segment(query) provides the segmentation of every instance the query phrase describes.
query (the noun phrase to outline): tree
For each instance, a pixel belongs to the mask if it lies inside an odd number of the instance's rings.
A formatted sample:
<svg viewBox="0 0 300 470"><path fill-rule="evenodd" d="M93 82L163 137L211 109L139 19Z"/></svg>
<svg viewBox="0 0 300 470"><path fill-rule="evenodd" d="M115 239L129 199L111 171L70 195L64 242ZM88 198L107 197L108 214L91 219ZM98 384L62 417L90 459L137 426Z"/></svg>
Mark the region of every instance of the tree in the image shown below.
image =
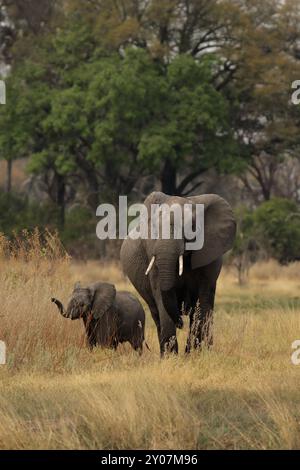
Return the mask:
<svg viewBox="0 0 300 470"><path fill-rule="evenodd" d="M299 28L300 10L297 0L259 2L255 0L222 0L218 1L196 0L113 0L88 0L83 7L78 0L70 0L65 3L70 10L84 16L106 49L122 52L129 43L148 50L153 58L163 64L170 64L177 55L186 54L200 62L213 51L219 60L215 62L210 82L218 91L222 91L233 104L231 112L232 124L241 149L235 164L230 158L226 170L238 172L245 187L256 203L270 198L275 192L277 176L287 156L297 155L299 144L298 139L299 113L290 103L290 85L299 75ZM190 182L191 175L183 175L182 182L178 182L178 169L173 159L166 157L162 159L161 179L162 186L167 192L181 193L186 181ZM194 183L198 185L197 175L206 169L200 167L196 171ZM195 186L191 182L188 191Z"/></svg>
<svg viewBox="0 0 300 470"><path fill-rule="evenodd" d="M68 11L86 18L94 29L96 36L100 36L104 46L110 50L119 50L129 45L147 49L156 60L169 61L175 56L181 54L187 54L195 58L202 57L204 52L211 52L228 38L228 20L233 17L237 9L231 1L205 0L87 0L84 4L79 0L65 0L65 4ZM223 74L227 75L229 71L224 69Z"/></svg>
<svg viewBox="0 0 300 470"><path fill-rule="evenodd" d="M50 145L48 138L43 129L44 122L48 114L51 107L51 91L48 86L49 80L48 70L40 64L36 64L29 62L26 64L19 64L19 66L15 66L13 71L7 80L7 87L8 93L6 106L1 107L0 112L0 126L1 130L0 139L0 145L2 153L2 157L9 161L15 158L27 157L31 154L40 153L46 144Z"/></svg>
<svg viewBox="0 0 300 470"><path fill-rule="evenodd" d="M7 96L6 105L0 107L0 141L1 157L7 162L6 191L11 192L11 183L12 163L14 159L23 157L27 155L26 151L28 142L30 141L30 131L32 127L32 121L34 121L34 115L29 112L31 105L30 101L27 100L26 96L22 94L22 85L15 76L10 76L6 82Z"/></svg>
<svg viewBox="0 0 300 470"><path fill-rule="evenodd" d="M12 69L12 82L20 104L7 110L6 123L1 109L0 120L8 132L2 139L7 159L19 153L32 155L30 167L33 172L43 175L51 196L61 207L61 221L71 188L85 188L90 206L95 210L101 197L116 199L116 194L126 194L132 191L141 175L154 174L160 179L162 190L172 194L186 195L199 189L199 175L213 167L221 172L236 172L253 194L259 189L257 200L268 199L274 194L279 172L287 156L295 158L298 147L299 108L288 106L290 87L286 85L298 71L297 50L298 25L293 21L293 14L298 14L295 2L282 3L270 0L262 4L254 0L219 1L195 0L113 0L87 0L84 4L75 0L60 3L70 15L55 32L48 28L30 53ZM13 134L9 129L9 121L18 123Z"/></svg>
<svg viewBox="0 0 300 470"><path fill-rule="evenodd" d="M300 15L299 3L293 0L282 2L271 0L263 2L241 0L237 2L240 13L233 31L235 42L229 47L225 47L224 52L229 60L235 68L234 78L228 87L229 96L237 100L238 106L235 110L235 120L234 127L244 153L247 164L247 172L243 171L240 175L242 182L256 203L270 199L276 192L278 177L283 175L282 168L285 163L291 156L299 156L299 109L291 103L291 84L300 75L300 63L297 59L300 33L299 25Z"/></svg>
<svg viewBox="0 0 300 470"><path fill-rule="evenodd" d="M6 75L13 72L18 63L23 61L23 56L28 54L28 50L34 48L37 36L48 31L49 31L51 22L58 12L58 0L0 0L0 64ZM7 86L8 92L7 106L1 110L1 133L8 132L7 136L0 135L0 140L3 144L0 148L0 157L6 160L7 164L6 191L10 193L12 184L12 168L14 160L24 155L20 140L19 130L9 132L8 129L14 126L14 119L18 119L18 111L13 108L18 107L17 98L18 90L8 89L14 86L12 81L8 80ZM8 106L11 106L12 111L5 117L6 111Z"/></svg>
<svg viewBox="0 0 300 470"><path fill-rule="evenodd" d="M233 156L225 152L233 149L231 130L227 123L228 105L221 95L210 83L210 76L214 61L212 56L198 63L188 56L179 56L166 67L154 61L146 51L127 48L122 57L116 54L106 57L97 50L87 64L80 64L66 73L65 64L58 85L51 94L50 111L42 122L44 139L42 151L32 156L31 168L36 171L50 164L66 175L73 173L83 174L90 184L92 175L95 179L92 185L93 193L98 193L100 186L102 195L116 200L118 195L130 193L141 175L154 172L161 175L164 190L170 193L184 194L197 175L213 165L221 166ZM167 181L168 187L164 186L164 174L161 170L161 161L172 164L175 180ZM176 172L188 166L189 170L178 188L176 184Z"/></svg>
<svg viewBox="0 0 300 470"><path fill-rule="evenodd" d="M163 67L167 68L176 56L185 55L200 63L210 57L211 52L231 41L230 24L237 10L236 6L232 2L209 0L165 0L161 1L153 0L121 0L108 1L99 0L87 1L84 5L76 0L70 0L65 2L68 9L76 16L80 16L86 19L94 33L96 39L106 51L115 51L122 55L125 48L130 45L147 50L152 58ZM196 165L194 156L185 154L184 161L192 160L192 171L184 171L187 166L172 157L165 154L161 159L160 177L162 190L172 194L184 194L197 189L200 185L199 176L214 164L217 159L217 155L212 158L211 163L205 162L201 151ZM223 54L214 63L210 71L209 83L218 92L231 80L234 70ZM236 149L229 147L227 142L227 147L228 157L228 165L223 165L222 170L231 168L233 164L232 155L237 155ZM180 181L179 173L183 173ZM204 137L202 132L199 140Z"/></svg>
<svg viewBox="0 0 300 470"><path fill-rule="evenodd" d="M0 41L1 45L0 50L0 56L5 64L13 65L19 57L21 57L30 42L32 46L32 36L36 36L48 30L52 21L58 14L60 1L56 0L0 0Z"/></svg>

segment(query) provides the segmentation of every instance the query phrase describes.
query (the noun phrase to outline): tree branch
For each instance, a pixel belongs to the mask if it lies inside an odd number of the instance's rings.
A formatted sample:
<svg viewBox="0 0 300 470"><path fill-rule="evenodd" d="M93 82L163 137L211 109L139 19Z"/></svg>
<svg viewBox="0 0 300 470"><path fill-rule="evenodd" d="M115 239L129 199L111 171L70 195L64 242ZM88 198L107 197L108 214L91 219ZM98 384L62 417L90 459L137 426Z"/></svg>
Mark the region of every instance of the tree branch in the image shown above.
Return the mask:
<svg viewBox="0 0 300 470"><path fill-rule="evenodd" d="M177 194L179 194L179 195L183 193L185 188L198 176L199 176L208 170L206 169L208 168L201 168L191 173L184 178L176 189Z"/></svg>

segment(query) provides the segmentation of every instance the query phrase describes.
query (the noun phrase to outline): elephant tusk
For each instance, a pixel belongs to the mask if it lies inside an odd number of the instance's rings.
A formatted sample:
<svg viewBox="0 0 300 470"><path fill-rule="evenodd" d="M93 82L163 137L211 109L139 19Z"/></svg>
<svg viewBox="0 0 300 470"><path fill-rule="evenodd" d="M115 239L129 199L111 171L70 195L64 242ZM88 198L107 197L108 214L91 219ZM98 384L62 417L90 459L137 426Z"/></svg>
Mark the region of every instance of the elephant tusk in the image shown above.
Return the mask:
<svg viewBox="0 0 300 470"><path fill-rule="evenodd" d="M155 256L153 256L145 273L145 274L147 277L150 272L154 264L155 260Z"/></svg>
<svg viewBox="0 0 300 470"><path fill-rule="evenodd" d="M179 276L182 276L183 272L183 255L180 255L179 260Z"/></svg>

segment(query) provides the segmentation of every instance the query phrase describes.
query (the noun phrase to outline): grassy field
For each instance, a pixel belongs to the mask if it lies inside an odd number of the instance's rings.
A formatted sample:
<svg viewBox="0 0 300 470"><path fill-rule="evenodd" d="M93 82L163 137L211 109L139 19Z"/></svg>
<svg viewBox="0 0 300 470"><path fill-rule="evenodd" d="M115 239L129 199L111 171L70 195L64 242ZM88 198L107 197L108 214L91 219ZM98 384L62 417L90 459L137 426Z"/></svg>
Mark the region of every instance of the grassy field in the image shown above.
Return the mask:
<svg viewBox="0 0 300 470"><path fill-rule="evenodd" d="M50 299L53 295L66 301L75 281L89 282L100 279L114 282L118 288L133 290L122 274L118 265L95 262L77 264L57 254L60 250L56 240L49 236L47 250L41 248L37 237L17 247L9 260L5 254L5 240L0 241L0 278L2 295L0 311L0 340L6 341L8 353L7 366L0 366L0 449L130 449L289 449L300 448L300 405L299 382L300 368L291 364L291 343L300 337L300 266L296 264L283 268L272 262L254 266L248 285L241 287L237 285L234 273L224 270L217 291L215 323L215 344L212 350L184 356L184 345L187 333L186 328L179 332L180 355L160 361L155 328L147 310L146 336L152 352L145 351L141 358L126 345L122 345L116 352L105 350L88 351L85 346L84 330L80 321L72 322L60 317Z"/></svg>

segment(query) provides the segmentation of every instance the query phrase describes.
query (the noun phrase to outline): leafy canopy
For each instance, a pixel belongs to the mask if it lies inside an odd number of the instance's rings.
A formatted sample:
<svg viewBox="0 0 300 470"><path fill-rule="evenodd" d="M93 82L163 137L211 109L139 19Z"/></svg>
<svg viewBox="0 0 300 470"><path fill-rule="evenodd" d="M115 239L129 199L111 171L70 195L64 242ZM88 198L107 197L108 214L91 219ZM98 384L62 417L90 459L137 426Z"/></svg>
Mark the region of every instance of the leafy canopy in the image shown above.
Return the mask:
<svg viewBox="0 0 300 470"><path fill-rule="evenodd" d="M121 54L115 53L107 54L100 47L94 47L91 34L85 25L81 25L80 34L71 27L42 41L39 52L35 51L31 59L21 64L11 77L11 105L0 110L1 142L3 148L15 153L31 155L29 170L38 173L53 169L58 173L67 177L85 170L87 165L94 169L103 189L114 187L117 193L130 192L139 175L159 172L162 160L169 158L177 168L209 167L213 165L226 166L226 159L232 155L232 138L229 123L229 104L223 96L212 84L212 75L217 59L212 55L206 55L200 63L184 53L167 64L154 60L146 50L128 46Z"/></svg>

